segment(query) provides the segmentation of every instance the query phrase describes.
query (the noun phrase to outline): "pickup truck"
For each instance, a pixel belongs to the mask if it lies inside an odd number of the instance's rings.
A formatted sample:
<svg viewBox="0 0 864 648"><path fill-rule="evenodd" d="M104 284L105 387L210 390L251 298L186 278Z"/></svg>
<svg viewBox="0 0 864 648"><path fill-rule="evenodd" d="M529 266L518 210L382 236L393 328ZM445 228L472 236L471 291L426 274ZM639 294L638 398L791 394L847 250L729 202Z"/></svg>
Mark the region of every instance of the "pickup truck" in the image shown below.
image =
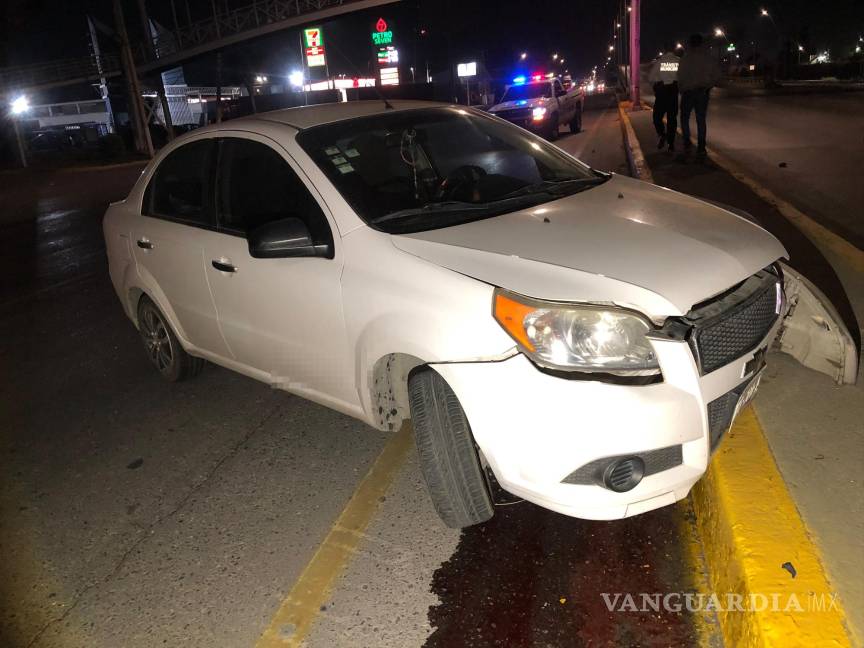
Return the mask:
<svg viewBox="0 0 864 648"><path fill-rule="evenodd" d="M527 82L521 77L517 77L512 85L507 86L501 102L489 108L490 113L541 135L550 140L557 138L560 126L568 123L572 133L577 133L581 130L584 94L580 87L573 87L569 90L564 89L559 79L555 78L537 79Z"/></svg>

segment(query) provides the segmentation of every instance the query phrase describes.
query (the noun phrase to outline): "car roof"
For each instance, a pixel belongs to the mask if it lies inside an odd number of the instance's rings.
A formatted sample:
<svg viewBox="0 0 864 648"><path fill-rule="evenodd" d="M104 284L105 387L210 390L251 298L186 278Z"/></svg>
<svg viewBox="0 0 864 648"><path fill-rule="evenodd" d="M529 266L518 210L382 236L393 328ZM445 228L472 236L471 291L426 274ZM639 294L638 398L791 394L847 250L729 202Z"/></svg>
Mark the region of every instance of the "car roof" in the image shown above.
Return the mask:
<svg viewBox="0 0 864 648"><path fill-rule="evenodd" d="M257 121L261 120L285 124L300 130L324 124L390 112L435 107L444 107L450 105L445 103L426 101L389 100L389 109L381 99L310 105L277 110L258 114L225 122L216 127L215 130L236 128L245 124L251 126Z"/></svg>

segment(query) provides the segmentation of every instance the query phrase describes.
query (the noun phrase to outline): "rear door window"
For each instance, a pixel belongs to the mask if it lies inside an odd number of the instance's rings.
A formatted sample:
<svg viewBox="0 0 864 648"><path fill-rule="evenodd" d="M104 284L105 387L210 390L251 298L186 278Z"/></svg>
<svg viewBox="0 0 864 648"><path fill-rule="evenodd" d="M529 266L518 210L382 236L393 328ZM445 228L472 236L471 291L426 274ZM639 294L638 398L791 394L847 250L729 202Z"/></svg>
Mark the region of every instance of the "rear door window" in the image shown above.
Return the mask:
<svg viewBox="0 0 864 648"><path fill-rule="evenodd" d="M215 156L215 139L204 139L186 144L173 151L160 163L144 194L143 214L201 226L214 226L212 193Z"/></svg>

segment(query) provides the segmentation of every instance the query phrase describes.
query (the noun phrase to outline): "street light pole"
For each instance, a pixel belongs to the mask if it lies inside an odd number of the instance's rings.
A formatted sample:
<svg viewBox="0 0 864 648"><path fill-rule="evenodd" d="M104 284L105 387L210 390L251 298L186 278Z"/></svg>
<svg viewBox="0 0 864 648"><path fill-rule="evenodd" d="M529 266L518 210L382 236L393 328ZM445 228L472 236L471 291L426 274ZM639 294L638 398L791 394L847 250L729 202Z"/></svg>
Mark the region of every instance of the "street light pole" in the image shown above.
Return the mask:
<svg viewBox="0 0 864 648"><path fill-rule="evenodd" d="M24 145L20 130L18 117L13 115L12 119L21 165L24 169L28 167L28 162Z"/></svg>
<svg viewBox="0 0 864 648"><path fill-rule="evenodd" d="M631 0L630 21L630 65L631 69L630 80L630 91L633 111L641 110L640 89L640 0Z"/></svg>

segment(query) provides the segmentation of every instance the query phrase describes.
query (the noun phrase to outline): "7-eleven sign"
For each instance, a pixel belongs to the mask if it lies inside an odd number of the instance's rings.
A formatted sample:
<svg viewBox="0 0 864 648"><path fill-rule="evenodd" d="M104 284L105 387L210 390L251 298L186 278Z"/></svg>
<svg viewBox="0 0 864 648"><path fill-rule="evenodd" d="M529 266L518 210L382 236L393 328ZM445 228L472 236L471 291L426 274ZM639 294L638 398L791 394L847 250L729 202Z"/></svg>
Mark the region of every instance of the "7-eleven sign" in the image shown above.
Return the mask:
<svg viewBox="0 0 864 648"><path fill-rule="evenodd" d="M323 47L323 30L319 27L315 27L311 28L303 29L304 39L304 46L307 48L316 48Z"/></svg>

